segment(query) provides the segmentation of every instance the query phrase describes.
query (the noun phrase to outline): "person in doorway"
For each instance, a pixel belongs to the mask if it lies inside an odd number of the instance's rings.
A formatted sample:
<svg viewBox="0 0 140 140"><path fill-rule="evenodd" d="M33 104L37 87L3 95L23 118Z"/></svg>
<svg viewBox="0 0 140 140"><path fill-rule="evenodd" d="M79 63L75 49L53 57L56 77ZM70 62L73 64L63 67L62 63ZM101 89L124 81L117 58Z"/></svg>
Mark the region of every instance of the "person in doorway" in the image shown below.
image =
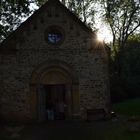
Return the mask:
<svg viewBox="0 0 140 140"><path fill-rule="evenodd" d="M47 108L46 112L47 110L47 116L48 120L54 120L54 112L52 103L48 103Z"/></svg>

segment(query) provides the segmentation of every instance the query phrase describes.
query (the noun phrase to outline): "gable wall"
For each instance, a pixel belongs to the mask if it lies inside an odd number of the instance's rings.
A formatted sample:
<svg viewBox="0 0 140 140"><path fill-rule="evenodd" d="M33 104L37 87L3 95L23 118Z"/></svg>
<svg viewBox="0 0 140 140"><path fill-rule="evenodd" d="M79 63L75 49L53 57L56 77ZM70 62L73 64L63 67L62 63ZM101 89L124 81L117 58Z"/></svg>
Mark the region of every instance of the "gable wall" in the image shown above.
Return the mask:
<svg viewBox="0 0 140 140"><path fill-rule="evenodd" d="M106 106L108 103L108 97L109 97L107 84L108 80L108 76L106 56L104 49L94 49L97 47L95 42L91 40L91 34L84 30L82 26L81 26L65 13L58 7L52 7L41 13L37 18L33 18L29 24L25 26L23 32L19 31L18 32L16 37L17 41L13 43L17 50L16 54L4 55L4 59L0 61L2 61L2 65L3 77L0 77L4 85L1 89L2 94L1 103L1 111L3 115L12 114L14 118L31 118L32 116L30 113L30 88L31 76L33 72L39 65L47 63L51 60L58 60L66 62L70 66L77 72L79 80L80 104L80 113L84 113L85 113L86 109L99 108L103 108L107 109ZM44 38L44 30L51 25L56 25L61 27L65 32L65 39L63 43L57 46L54 46L47 44ZM93 51L90 51L91 47L94 47ZM51 17L47 14L51 14ZM84 114L83 117L86 115Z"/></svg>

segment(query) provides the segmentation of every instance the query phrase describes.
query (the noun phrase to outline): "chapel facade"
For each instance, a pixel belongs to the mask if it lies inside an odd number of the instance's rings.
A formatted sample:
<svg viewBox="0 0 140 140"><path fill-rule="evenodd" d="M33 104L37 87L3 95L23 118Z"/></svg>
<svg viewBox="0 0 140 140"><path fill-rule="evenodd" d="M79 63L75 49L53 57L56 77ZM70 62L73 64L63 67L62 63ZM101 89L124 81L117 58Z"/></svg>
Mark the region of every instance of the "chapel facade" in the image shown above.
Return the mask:
<svg viewBox="0 0 140 140"><path fill-rule="evenodd" d="M5 40L1 43L0 48L0 116L2 119L14 121L41 121L62 119L66 120L77 119L85 120L94 117L96 111L97 118L103 114L103 116L109 114L110 108L110 95L109 86L108 63L109 50L105 44L97 40L96 34L83 23L60 2L57 0L49 0L37 11ZM47 115L48 113L52 113L53 110L53 118Z"/></svg>

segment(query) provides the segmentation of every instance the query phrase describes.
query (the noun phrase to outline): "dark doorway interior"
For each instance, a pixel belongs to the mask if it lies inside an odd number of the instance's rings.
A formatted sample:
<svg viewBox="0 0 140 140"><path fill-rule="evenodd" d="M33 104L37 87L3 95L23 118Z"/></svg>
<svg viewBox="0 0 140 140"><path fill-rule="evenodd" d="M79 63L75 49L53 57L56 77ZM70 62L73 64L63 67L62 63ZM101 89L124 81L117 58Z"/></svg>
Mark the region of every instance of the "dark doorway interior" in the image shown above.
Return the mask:
<svg viewBox="0 0 140 140"><path fill-rule="evenodd" d="M65 85L63 84L57 84L55 85L47 85L45 86L46 94L46 116L47 120L61 120L65 119L65 91L66 93L65 89Z"/></svg>

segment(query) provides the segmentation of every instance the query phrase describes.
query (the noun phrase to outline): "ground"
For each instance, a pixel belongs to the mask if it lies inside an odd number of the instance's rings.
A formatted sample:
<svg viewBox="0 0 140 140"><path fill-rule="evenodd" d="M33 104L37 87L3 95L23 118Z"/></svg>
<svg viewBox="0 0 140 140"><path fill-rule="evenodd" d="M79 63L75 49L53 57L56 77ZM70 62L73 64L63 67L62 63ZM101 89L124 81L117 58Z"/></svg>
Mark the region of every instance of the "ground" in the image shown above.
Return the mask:
<svg viewBox="0 0 140 140"><path fill-rule="evenodd" d="M140 99L137 99L132 101L128 101L125 103L121 103L114 106L114 109L119 112L124 113L124 114L119 115L118 113L116 116L109 120L103 121L94 121L90 122L84 121L74 121L76 122L68 121L49 121L51 122L23 125L16 125L10 124L1 126L0 135L0 140L54 140L58 139L63 140L79 140L77 139L84 140L139 140L140 138L140 114L139 116L140 109L139 105L140 101ZM128 105L129 107L131 103L132 104L130 109L130 106L128 111ZM137 105L137 109L136 109L135 105ZM135 109L132 108L132 106L135 107Z"/></svg>
<svg viewBox="0 0 140 140"><path fill-rule="evenodd" d="M23 125L25 126L4 126L3 130L1 131L1 135L0 140L13 140L11 139L18 140L54 140L58 139L65 140L78 140L76 139L85 140L108 140L109 137L109 140L136 140L140 139L140 130L136 130L135 127L133 128L130 123L122 118L121 117L121 121L116 119L108 121L92 122L66 122L59 121L55 122L48 122L41 124ZM10 127L13 129L17 129L17 130L13 132L9 131ZM17 131L19 130L20 132Z"/></svg>

